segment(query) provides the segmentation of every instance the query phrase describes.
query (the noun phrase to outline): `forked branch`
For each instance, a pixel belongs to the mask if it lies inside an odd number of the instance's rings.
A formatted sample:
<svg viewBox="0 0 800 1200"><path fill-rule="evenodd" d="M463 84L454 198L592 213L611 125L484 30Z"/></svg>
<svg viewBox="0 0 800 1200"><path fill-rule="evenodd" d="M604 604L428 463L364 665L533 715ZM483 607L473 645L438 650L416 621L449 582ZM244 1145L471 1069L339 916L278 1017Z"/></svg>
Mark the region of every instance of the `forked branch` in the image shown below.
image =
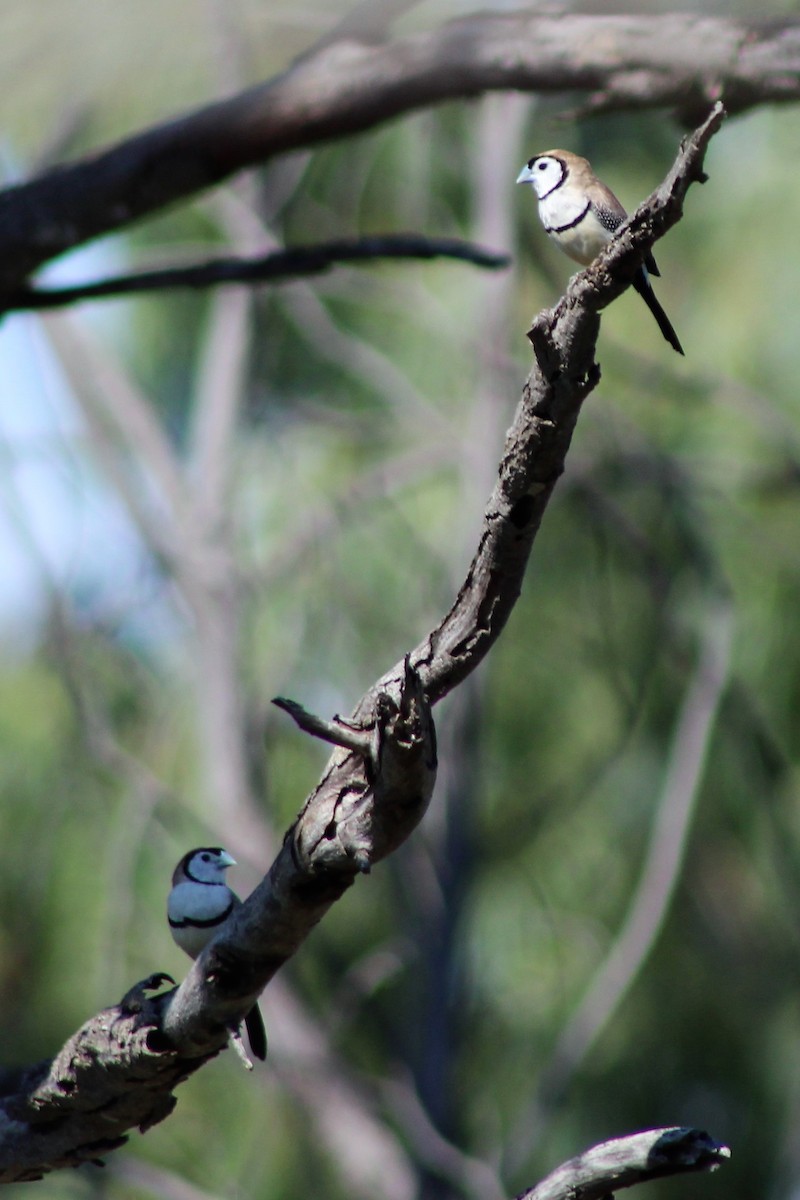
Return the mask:
<svg viewBox="0 0 800 1200"><path fill-rule="evenodd" d="M550 496L561 473L582 402L601 377L595 358L601 310L625 289L650 246L679 219L689 184L701 178L704 153L724 114L719 105L683 145L665 182L633 215L599 261L574 278L559 305L535 319L533 330L536 358L509 433L473 561L453 606L434 630L366 693L345 726L353 736L335 750L320 781L293 824L269 873L198 959L179 989L152 998L145 988L134 989L120 1005L97 1016L68 1042L56 1059L9 1081L0 1106L0 1182L30 1178L52 1167L91 1158L120 1143L127 1130L163 1119L173 1106L172 1088L225 1045L227 1026L242 1019L263 988L355 878L399 846L417 826L431 797L436 769L435 735L430 708L477 667L498 637L518 597L531 549ZM339 734L345 724L317 721L316 733ZM657 1138L648 1154L665 1150Z"/></svg>

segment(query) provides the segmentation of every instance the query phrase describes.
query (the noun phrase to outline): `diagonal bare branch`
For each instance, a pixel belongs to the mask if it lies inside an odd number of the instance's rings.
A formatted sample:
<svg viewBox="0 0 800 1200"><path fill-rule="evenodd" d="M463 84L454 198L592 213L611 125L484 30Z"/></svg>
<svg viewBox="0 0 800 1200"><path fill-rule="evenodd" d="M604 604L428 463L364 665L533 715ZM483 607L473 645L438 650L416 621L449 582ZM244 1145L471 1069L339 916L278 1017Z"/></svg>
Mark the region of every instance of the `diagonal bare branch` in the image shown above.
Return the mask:
<svg viewBox="0 0 800 1200"><path fill-rule="evenodd" d="M652 242L680 218L682 200L691 183L701 177L704 153L724 114L718 105L679 153L666 182L639 209L598 262L574 278L560 304L535 321L536 360L510 430L475 557L452 609L424 641L365 694L350 720L372 734L369 757L349 749L336 749L319 783L289 831L269 873L201 955L178 990L153 999L135 988L121 1005L91 1020L55 1058L11 1085L0 1109L0 1181L17 1180L65 1163L94 1157L118 1144L129 1128L163 1119L173 1107L172 1088L224 1045L228 1025L243 1018L260 992L354 879L394 850L416 827L430 798L437 766L431 707L475 669L499 635L518 596L530 552L546 506L561 473L583 399L600 380L595 355L601 309L626 287Z"/></svg>
<svg viewBox="0 0 800 1200"><path fill-rule="evenodd" d="M724 119L724 109L718 104L693 134L683 142L675 163L662 185L636 210L604 253L590 267L573 277L563 298L554 309L538 314L530 333L537 360L510 428L496 484L485 513L479 547L454 605L439 624L411 654L411 663L421 672L430 699L436 703L478 665L500 633L518 597L530 551L552 492L561 473L582 402L599 382L600 372L594 357L601 310L626 290L649 247L681 218L683 200L691 183L701 180L706 147ZM380 681L381 687L399 671L399 664Z"/></svg>

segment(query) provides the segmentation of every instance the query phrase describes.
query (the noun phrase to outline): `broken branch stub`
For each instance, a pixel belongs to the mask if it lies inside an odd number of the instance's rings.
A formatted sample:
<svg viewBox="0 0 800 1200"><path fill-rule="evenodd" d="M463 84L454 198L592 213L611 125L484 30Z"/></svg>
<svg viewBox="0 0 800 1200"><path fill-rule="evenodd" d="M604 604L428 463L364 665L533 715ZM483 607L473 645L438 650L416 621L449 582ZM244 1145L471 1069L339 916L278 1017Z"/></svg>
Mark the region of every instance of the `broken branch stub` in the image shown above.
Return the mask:
<svg viewBox="0 0 800 1200"><path fill-rule="evenodd" d="M560 1166L537 1185L519 1194L517 1200L604 1200L619 1190L655 1179L677 1174L714 1171L730 1158L731 1150L702 1130L686 1127L670 1127L644 1131L598 1144Z"/></svg>
<svg viewBox="0 0 800 1200"><path fill-rule="evenodd" d="M289 835L296 864L310 873L354 869L364 873L408 838L426 811L435 783L437 762L435 730L430 705L419 675L406 658L402 679L376 694L372 716L361 729L368 735L363 750L353 750L353 729L343 724L342 739L346 745L333 754L321 781L308 800ZM309 731L332 741L329 723L324 723L328 734L322 734L305 722L298 722Z"/></svg>

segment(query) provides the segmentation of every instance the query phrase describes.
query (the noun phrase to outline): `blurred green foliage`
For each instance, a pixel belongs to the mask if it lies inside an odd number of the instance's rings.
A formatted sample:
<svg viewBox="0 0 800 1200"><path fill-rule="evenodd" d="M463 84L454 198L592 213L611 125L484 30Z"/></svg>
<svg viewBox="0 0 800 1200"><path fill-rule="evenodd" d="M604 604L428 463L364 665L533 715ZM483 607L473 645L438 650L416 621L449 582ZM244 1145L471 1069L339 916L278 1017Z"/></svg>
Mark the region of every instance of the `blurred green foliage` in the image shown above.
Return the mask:
<svg viewBox="0 0 800 1200"><path fill-rule="evenodd" d="M416 1090L443 1133L468 1154L496 1165L508 1189L519 1189L595 1140L656 1124L694 1123L734 1146L734 1160L718 1177L657 1186L660 1195L791 1195L797 1170L800 823L797 809L800 545L800 343L796 331L797 114L787 108L731 120L710 146L707 186L690 191L684 221L658 246L660 296L688 353L678 362L633 293L604 314L598 354L603 382L586 403L568 465L538 539L524 593L500 642L470 687L466 711L452 698L441 706L442 781L418 837L344 898L284 974L346 1073L405 1148L430 1195L466 1194L429 1163L387 1080ZM348 711L371 681L420 640L448 606L469 564L496 462L531 359L524 335L532 313L555 300L571 266L546 244L530 193L513 185L520 162L555 142L586 154L629 208L662 178L680 134L663 114L627 114L572 125L553 102L495 97L425 113L264 170L251 188L233 187L129 232L115 250L133 265L224 251L240 227L227 204L287 243L410 229L492 242L492 230L509 229L514 270L497 279L453 262L340 269L311 282L284 284L254 296L227 511L238 617L236 667L254 815L278 839L318 777L325 754L268 706L281 693L325 714ZM152 970L182 971L163 916L172 864L190 845L233 837L209 785L196 625L165 563L142 547L138 588L123 602L83 592L80 553L68 587L48 591L44 618L10 617L0 679L0 816L6 861L0 880L0 1061L10 1064L49 1056L81 1021ZM64 152L77 152L215 94L216 65L233 45L244 81L268 75L324 28L247 4L185 37L198 5L120 6L63 4L45 37L33 6L2 5L4 21L14 12L17 83L23 55L49 54L8 115L9 154L32 161L54 131L56 97L77 76L80 121ZM352 1184L309 1114L288 1053L273 1036L273 1061L249 1079L228 1054L183 1086L175 1115L97 1170L54 1176L34 1186L41 1196L178 1194L178 1177L208 1196L352 1195ZM536 1093L559 1036L609 953L634 896L703 629L722 600L733 612L733 658L672 902L643 967L558 1098ZM185 467L217 301L181 294L114 303L107 348L149 398ZM242 890L268 865L238 852ZM56 471L90 453L76 435ZM135 624L144 594L164 619ZM104 45L85 77L87 36ZM138 1161L158 1170L154 1177L125 1173ZM488 149L504 170L486 179Z"/></svg>

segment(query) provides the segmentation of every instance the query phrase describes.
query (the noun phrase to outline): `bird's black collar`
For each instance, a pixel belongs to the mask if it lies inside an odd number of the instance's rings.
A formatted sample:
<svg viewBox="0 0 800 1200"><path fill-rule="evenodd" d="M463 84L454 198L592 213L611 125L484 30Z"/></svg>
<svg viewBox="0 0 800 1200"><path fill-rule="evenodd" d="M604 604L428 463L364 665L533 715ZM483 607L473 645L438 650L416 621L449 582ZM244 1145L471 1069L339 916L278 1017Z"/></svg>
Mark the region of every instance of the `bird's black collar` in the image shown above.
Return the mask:
<svg viewBox="0 0 800 1200"><path fill-rule="evenodd" d="M591 207L591 201L587 200L586 205L576 217L572 221L560 226L551 226L545 225L544 228L548 234L561 234L577 227L584 219L587 215Z"/></svg>
<svg viewBox="0 0 800 1200"><path fill-rule="evenodd" d="M212 928L223 923L231 914L235 906L233 899L223 912L214 917L207 919L195 919L186 917L181 920L174 920L168 917L170 927L174 929L191 928Z"/></svg>

